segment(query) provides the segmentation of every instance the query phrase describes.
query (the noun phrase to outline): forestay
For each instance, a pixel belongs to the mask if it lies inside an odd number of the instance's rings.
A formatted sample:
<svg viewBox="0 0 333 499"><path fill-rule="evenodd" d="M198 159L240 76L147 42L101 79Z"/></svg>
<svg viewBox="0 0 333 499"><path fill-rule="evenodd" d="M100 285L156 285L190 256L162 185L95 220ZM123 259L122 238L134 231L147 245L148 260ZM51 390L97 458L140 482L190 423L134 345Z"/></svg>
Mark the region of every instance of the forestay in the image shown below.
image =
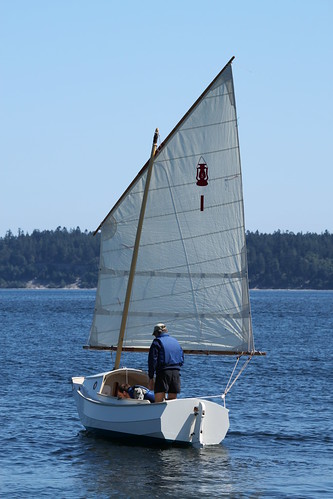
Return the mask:
<svg viewBox="0 0 333 499"><path fill-rule="evenodd" d="M156 322L165 322L170 332L178 339L184 350L219 352L254 352L249 300L241 172L231 60L157 150L154 161L125 333L124 347L147 348L151 344L153 327ZM117 345L129 272L145 183L147 168L146 164L136 178L105 219L101 225L101 244L100 267L95 310L89 341L90 347L111 347Z"/></svg>

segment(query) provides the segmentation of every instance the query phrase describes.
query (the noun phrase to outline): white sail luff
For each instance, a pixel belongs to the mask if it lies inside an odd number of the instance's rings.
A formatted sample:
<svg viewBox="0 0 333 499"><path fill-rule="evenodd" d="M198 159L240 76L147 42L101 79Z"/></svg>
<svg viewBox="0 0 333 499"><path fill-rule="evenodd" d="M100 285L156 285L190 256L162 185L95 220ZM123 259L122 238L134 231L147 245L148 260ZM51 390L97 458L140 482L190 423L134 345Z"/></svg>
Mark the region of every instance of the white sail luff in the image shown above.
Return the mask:
<svg viewBox="0 0 333 499"><path fill-rule="evenodd" d="M137 348L150 346L152 326L157 322L165 322L184 348L190 350L213 350L252 351L254 347L252 333L248 287L242 186L236 114L231 68L229 64L170 135L159 151L154 161L128 315L124 345ZM144 187L146 171L144 169L102 224L100 269L95 312L89 342L91 346L116 346ZM199 170L204 178L200 186L196 177Z"/></svg>

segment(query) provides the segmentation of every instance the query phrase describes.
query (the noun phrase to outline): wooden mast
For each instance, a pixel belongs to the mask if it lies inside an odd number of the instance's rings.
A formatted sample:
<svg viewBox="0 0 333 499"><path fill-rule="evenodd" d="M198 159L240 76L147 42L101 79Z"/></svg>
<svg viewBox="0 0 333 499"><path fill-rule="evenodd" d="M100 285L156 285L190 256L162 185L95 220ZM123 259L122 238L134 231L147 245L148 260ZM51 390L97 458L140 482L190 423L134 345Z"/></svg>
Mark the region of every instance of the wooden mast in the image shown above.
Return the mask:
<svg viewBox="0 0 333 499"><path fill-rule="evenodd" d="M128 313L130 300L134 278L135 271L143 223L147 201L150 182L154 158L157 147L158 134L159 132L157 127L153 139L153 143L148 168L147 175L143 197L140 213L132 259L129 276L126 293L123 312L122 319L118 341L116 358L115 362L114 369L118 369L120 365L120 361L124 338Z"/></svg>

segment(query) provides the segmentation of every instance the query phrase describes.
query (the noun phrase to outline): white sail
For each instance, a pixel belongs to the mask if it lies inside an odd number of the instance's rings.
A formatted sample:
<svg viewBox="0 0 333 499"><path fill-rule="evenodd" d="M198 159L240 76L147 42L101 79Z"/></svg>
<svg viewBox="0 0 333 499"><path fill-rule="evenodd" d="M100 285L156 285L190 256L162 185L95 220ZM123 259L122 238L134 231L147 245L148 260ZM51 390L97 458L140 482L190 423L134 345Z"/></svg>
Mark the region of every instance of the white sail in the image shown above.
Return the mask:
<svg viewBox="0 0 333 499"><path fill-rule="evenodd" d="M241 172L235 103L231 64L230 62L197 101L157 151L154 161L124 339L124 347L147 348L151 344L153 327L156 322L165 322L170 333L177 338L185 351L238 352L254 352L249 299ZM88 344L92 347L112 347L117 345L126 291L147 171L147 164L114 207L101 225L101 244L100 267L95 311Z"/></svg>

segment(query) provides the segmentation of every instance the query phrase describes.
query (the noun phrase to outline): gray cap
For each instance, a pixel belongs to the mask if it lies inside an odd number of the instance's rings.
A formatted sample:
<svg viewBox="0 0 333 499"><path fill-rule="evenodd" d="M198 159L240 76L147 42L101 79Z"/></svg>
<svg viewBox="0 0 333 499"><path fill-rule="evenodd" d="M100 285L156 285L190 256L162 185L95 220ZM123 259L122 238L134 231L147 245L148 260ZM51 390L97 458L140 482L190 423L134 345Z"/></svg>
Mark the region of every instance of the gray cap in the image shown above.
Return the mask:
<svg viewBox="0 0 333 499"><path fill-rule="evenodd" d="M167 330L166 325L162 323L159 323L154 326L154 330L152 334L154 335Z"/></svg>

